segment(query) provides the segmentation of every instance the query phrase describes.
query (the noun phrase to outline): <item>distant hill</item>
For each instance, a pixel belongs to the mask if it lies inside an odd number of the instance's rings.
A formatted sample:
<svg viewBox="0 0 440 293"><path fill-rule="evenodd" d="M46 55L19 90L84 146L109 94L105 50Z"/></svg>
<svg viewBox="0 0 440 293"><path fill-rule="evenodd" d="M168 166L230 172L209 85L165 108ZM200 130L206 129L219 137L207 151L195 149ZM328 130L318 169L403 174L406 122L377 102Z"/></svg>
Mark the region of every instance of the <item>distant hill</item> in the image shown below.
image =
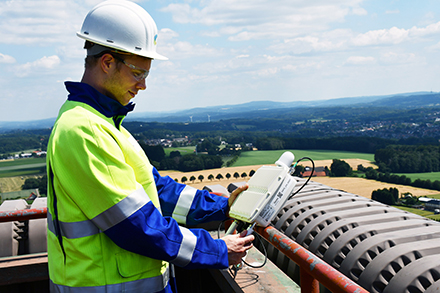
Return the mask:
<svg viewBox="0 0 440 293"><path fill-rule="evenodd" d="M358 108L371 106L398 109L407 109L425 107L440 106L440 93L436 92L414 92L390 95L353 97L341 98L323 100L283 102L265 101L257 101L234 105L228 105L194 108L185 110L169 112L154 112L132 113L128 115L125 121L168 122L202 122L215 121L245 117L250 118L254 116L276 116L279 112L286 113L289 109L308 108L345 107L353 107ZM55 117L49 119L18 122L0 122L0 133L15 130L39 129L52 127L55 121Z"/></svg>
<svg viewBox="0 0 440 293"><path fill-rule="evenodd" d="M9 132L7 131L16 130L21 130L40 129L51 128L54 124L56 118L48 118L50 119L36 120L31 121L9 122L1 122L0 120L0 133Z"/></svg>
<svg viewBox="0 0 440 293"><path fill-rule="evenodd" d="M257 101L234 105L215 106L202 108L195 108L181 111L152 113L147 112L141 113L134 113L128 116L126 121L165 122L203 122L224 120L229 119L246 117L246 113L254 115L259 112L266 112L264 116L273 116L277 114L272 112L285 112L289 109L308 108L345 107L387 107L397 109L405 109L425 107L440 106L440 93L428 92L416 92L414 93L407 93L391 95L377 96L353 97L324 100L308 101L283 102L265 101Z"/></svg>

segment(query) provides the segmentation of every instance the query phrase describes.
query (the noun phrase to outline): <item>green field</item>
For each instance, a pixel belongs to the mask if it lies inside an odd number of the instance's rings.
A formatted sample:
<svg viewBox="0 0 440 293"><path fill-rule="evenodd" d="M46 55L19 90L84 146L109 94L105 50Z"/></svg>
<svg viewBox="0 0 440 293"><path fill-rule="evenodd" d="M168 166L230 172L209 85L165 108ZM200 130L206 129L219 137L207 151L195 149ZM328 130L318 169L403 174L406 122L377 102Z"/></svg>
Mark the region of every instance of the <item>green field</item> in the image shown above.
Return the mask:
<svg viewBox="0 0 440 293"><path fill-rule="evenodd" d="M40 174L42 169L46 166L46 158L27 158L25 159L19 159L11 161L0 161L0 178L5 177L11 177L27 175L31 175Z"/></svg>
<svg viewBox="0 0 440 293"><path fill-rule="evenodd" d="M393 174L401 176L402 175L404 175L409 178L413 181L417 179L426 180L432 180L430 181L440 180L440 172L431 172L427 173L393 173Z"/></svg>
<svg viewBox="0 0 440 293"><path fill-rule="evenodd" d="M434 214L434 212L417 209L405 207L399 206L395 206L396 208L422 216L430 219L437 220L437 221L440 220L440 214Z"/></svg>
<svg viewBox="0 0 440 293"><path fill-rule="evenodd" d="M194 153L195 147L196 146L187 146L185 147L178 147L164 148L164 149L166 156L170 156L168 155L173 151L179 151L182 156L187 154L191 154Z"/></svg>
<svg viewBox="0 0 440 293"><path fill-rule="evenodd" d="M270 150L266 151L259 151L243 152L240 157L232 167L239 166L257 165L266 164L271 164L275 163L282 154L286 151L291 151L295 156L295 161L303 157L310 157L313 161L322 160L328 160L337 159L341 160L348 159L364 159L373 162L374 160L374 154L370 154L350 152L338 151L316 150Z"/></svg>

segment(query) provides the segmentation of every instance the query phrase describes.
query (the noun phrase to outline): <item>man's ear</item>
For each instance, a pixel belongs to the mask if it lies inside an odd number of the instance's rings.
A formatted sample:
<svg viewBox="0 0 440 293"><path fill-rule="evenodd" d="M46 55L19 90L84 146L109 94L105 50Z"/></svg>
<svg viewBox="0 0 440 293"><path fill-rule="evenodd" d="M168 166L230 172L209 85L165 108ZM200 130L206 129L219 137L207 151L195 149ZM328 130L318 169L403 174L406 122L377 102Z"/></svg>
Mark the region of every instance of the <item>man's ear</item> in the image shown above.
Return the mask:
<svg viewBox="0 0 440 293"><path fill-rule="evenodd" d="M100 57L100 66L103 71L103 72L108 73L115 65L116 67L116 61L114 57L111 54L107 53Z"/></svg>

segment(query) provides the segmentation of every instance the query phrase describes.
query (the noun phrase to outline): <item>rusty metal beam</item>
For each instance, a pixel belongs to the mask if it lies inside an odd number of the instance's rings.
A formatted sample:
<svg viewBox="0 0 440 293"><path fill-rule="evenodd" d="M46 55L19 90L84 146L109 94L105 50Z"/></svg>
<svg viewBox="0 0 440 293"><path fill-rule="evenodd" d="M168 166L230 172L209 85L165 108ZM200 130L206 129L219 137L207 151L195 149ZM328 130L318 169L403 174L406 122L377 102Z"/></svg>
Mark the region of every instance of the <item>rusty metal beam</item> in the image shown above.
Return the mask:
<svg viewBox="0 0 440 293"><path fill-rule="evenodd" d="M0 258L0 286L15 284L26 283L44 280L49 280L48 269L48 260L47 253L41 253L37 254L33 254L10 257ZM0 291L2 291L1 287Z"/></svg>
<svg viewBox="0 0 440 293"><path fill-rule="evenodd" d="M334 293L369 293L366 290L344 275L307 250L297 243L273 227L270 226L266 228L258 227L254 230L258 233L293 261L300 266L303 274L309 274L312 278L306 275L300 280L309 282L309 284L300 284L303 293L303 289L312 290L306 292L314 292L316 285L316 280L328 289Z"/></svg>
<svg viewBox="0 0 440 293"><path fill-rule="evenodd" d="M23 221L32 219L45 218L47 217L47 209L45 206L44 208L40 208L28 209L12 211L0 212L0 222L19 221Z"/></svg>

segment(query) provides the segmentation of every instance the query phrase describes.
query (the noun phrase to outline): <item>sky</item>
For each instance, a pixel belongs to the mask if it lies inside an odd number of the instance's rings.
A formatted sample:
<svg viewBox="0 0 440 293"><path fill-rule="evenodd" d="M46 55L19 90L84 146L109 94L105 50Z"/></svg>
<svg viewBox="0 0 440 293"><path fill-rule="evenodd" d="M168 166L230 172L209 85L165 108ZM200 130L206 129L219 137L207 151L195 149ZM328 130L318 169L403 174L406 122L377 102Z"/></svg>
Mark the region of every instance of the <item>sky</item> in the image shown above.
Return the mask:
<svg viewBox="0 0 440 293"><path fill-rule="evenodd" d="M135 2L142 6L154 19L158 27L157 52L168 57L167 61L154 60L147 81L147 90L140 92L133 101L136 105L135 112L163 112L200 107L241 104L252 101L274 101L285 102L382 95L423 91L440 92L440 0L190 0L184 1L140 0ZM85 52L82 39L76 36L88 11L102 1L94 0L0 0L0 121L25 121L55 118L60 107L67 99L64 81L80 81L83 73Z"/></svg>

